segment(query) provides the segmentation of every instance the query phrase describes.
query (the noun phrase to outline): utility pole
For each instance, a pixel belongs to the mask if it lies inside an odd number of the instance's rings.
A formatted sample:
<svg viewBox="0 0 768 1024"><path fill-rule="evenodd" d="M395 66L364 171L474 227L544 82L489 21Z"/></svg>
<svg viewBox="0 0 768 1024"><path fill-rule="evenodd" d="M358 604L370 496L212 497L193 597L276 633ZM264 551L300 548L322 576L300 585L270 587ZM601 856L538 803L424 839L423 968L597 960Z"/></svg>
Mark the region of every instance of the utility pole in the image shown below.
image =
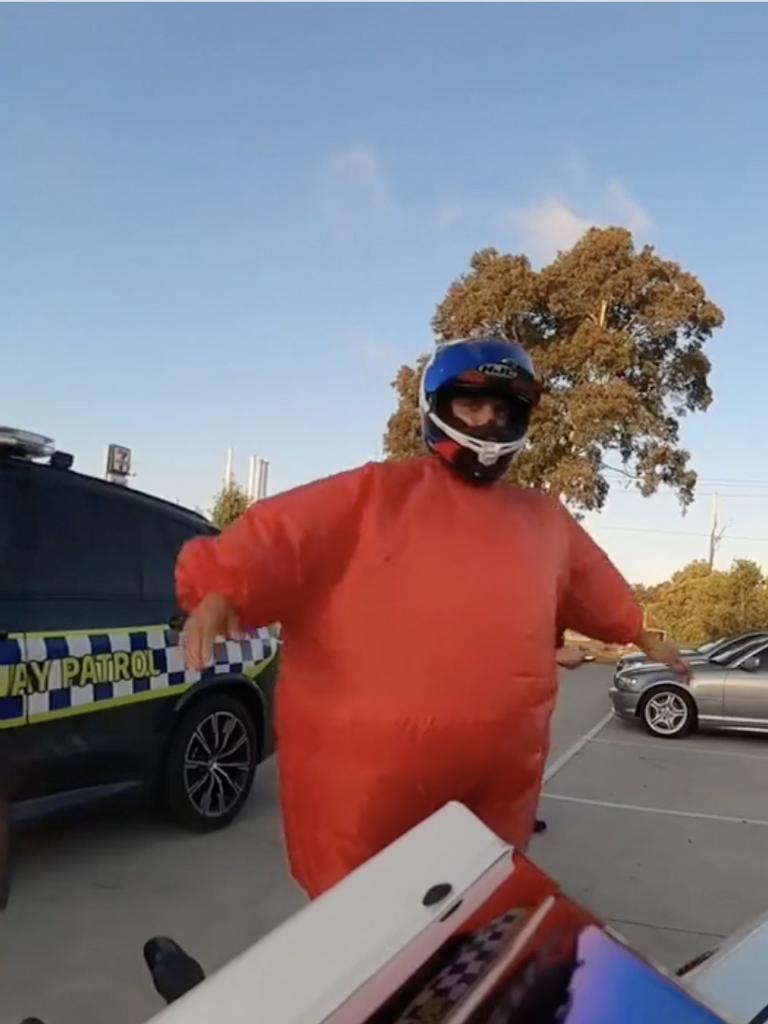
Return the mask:
<svg viewBox="0 0 768 1024"><path fill-rule="evenodd" d="M709 549L708 564L710 571L713 570L714 566L717 549L724 534L726 527L720 526L719 519L719 497L716 492L713 498L712 513L712 522L709 540Z"/></svg>

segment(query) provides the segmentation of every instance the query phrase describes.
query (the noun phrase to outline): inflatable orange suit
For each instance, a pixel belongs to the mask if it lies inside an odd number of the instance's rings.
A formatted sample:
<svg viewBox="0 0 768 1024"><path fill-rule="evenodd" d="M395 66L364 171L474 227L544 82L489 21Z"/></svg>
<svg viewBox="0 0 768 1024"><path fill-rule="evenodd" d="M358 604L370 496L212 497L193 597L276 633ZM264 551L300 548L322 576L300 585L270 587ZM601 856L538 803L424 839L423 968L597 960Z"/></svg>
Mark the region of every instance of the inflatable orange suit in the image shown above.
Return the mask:
<svg viewBox="0 0 768 1024"><path fill-rule="evenodd" d="M181 552L177 572L178 596L192 623L210 595L218 595L245 631L275 620L283 624L284 647L276 713L280 790L289 859L294 877L313 898L451 799L462 801L506 841L523 848L531 835L549 741L549 725L556 694L555 637L566 626L607 642L628 643L641 635L642 617L628 586L603 553L556 500L537 491L511 486L500 479L524 439L539 392L528 355L516 344L490 339L440 345L424 374L420 398L429 456L367 465L261 501L218 537L192 540Z"/></svg>

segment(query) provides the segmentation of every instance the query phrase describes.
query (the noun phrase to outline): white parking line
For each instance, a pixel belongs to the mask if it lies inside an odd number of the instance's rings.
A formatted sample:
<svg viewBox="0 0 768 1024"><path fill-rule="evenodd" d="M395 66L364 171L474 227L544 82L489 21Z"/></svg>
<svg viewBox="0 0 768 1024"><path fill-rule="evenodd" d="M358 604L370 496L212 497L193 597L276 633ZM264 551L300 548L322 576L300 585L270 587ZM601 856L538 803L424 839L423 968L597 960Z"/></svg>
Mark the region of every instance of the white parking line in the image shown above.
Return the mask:
<svg viewBox="0 0 768 1024"><path fill-rule="evenodd" d="M612 710L606 714L602 719L546 768L543 777L543 782L546 784L556 774L591 741L599 734L599 732L614 718Z"/></svg>
<svg viewBox="0 0 768 1024"><path fill-rule="evenodd" d="M756 819L741 817L726 816L702 812L695 812L599 800L549 793L541 793L543 798L557 801L617 810L674 816L735 824L745 824L762 827L768 827L768 820Z"/></svg>
<svg viewBox="0 0 768 1024"><path fill-rule="evenodd" d="M621 740L606 738L593 738L592 742L607 745L625 746L640 749L671 751L689 754L702 754L762 761L768 761L768 754L762 755L738 751L722 750L690 743L673 744L669 743L640 742L629 740Z"/></svg>

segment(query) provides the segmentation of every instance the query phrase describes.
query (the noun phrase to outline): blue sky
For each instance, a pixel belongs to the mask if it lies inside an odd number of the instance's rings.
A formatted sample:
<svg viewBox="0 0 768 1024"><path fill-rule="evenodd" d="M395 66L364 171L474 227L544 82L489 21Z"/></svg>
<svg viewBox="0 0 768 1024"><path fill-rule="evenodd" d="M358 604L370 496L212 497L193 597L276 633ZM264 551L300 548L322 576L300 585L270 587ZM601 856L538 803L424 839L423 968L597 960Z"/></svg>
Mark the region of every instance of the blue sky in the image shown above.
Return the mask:
<svg viewBox="0 0 768 1024"><path fill-rule="evenodd" d="M729 321L711 345L716 404L683 432L702 478L701 499L683 520L671 494L649 500L621 492L588 525L631 579L658 579L705 549L712 492L719 488L726 531L719 558L768 558L768 539L768 527L765 295L768 288L768 76L764 56L768 11L763 5L321 5L0 5L0 347L5 367L1 421L52 434L87 472L101 472L105 444L114 441L134 448L137 487L208 508L231 444L243 478L251 451L270 459L275 490L377 457L394 398L388 385L398 365L429 349L432 310L477 247L492 245L544 261L591 223L623 223L699 276Z"/></svg>

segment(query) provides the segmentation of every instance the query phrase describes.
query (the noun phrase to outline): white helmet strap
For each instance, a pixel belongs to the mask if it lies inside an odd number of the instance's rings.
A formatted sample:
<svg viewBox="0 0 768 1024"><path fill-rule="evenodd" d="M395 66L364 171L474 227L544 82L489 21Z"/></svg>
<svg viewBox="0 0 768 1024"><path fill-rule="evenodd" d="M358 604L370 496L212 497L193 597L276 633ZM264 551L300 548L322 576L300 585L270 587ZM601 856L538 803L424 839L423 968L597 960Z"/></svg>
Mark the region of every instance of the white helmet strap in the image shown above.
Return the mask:
<svg viewBox="0 0 768 1024"><path fill-rule="evenodd" d="M431 409L427 409L426 414L433 423L449 438L461 446L473 452L477 457L481 465L488 467L495 465L498 461L519 451L525 445L525 436L513 442L496 442L475 438L452 426L447 423Z"/></svg>
<svg viewBox="0 0 768 1024"><path fill-rule="evenodd" d="M451 440L474 453L481 465L488 467L493 466L501 459L517 453L525 444L525 437L509 442L495 442L476 438L445 422L430 405L426 395L425 382L426 372L435 357L436 352L430 359L422 374L419 391L419 405L421 414L429 418L432 423Z"/></svg>

